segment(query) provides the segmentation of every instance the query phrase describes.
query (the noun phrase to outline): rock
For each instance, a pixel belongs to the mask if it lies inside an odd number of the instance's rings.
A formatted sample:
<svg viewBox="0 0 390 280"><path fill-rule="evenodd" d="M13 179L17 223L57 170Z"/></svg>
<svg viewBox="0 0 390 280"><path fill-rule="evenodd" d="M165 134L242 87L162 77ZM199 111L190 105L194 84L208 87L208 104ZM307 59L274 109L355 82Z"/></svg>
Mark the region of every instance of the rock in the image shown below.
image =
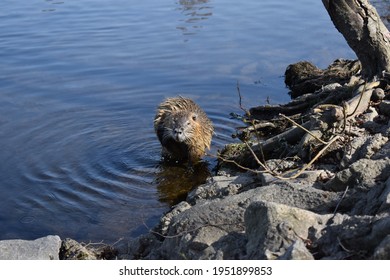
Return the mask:
<svg viewBox="0 0 390 280"><path fill-rule="evenodd" d="M243 214L244 210L239 205L240 200L235 196L230 196L225 199L218 199L207 201L200 201L192 207L178 214L172 218L165 236L158 253L163 259L218 259L223 257L221 250L218 254L218 248L213 248L214 243L218 243L221 247L227 247L222 243L222 239L231 232L239 232L244 230L243 223Z"/></svg>
<svg viewBox="0 0 390 280"><path fill-rule="evenodd" d="M383 255L380 253L387 245L387 241L385 241L390 231L390 217L378 218L371 216L353 216L336 214L334 218L330 220L329 224L323 232L322 236L318 240L316 244L319 257L323 259L368 259L375 255L375 253Z"/></svg>
<svg viewBox="0 0 390 280"><path fill-rule="evenodd" d="M236 259L238 260L246 258L246 252L245 250L247 241L246 236L244 230L239 232L231 232L226 235L212 245L216 250L216 255L215 259L225 259L232 260Z"/></svg>
<svg viewBox="0 0 390 280"><path fill-rule="evenodd" d="M389 158L390 156L390 141L386 141L388 142L382 146L376 153L376 154L372 156L372 159L376 160L378 159L382 159Z"/></svg>
<svg viewBox="0 0 390 280"><path fill-rule="evenodd" d="M382 201L380 197L383 195L385 187L385 182L377 182L374 186L370 187L368 191L361 190L357 189L352 189L348 191L346 197L341 201L339 209L340 211L349 215L357 215L362 216L369 215L373 216L379 214L381 205L383 205Z"/></svg>
<svg viewBox="0 0 390 280"><path fill-rule="evenodd" d="M95 260L102 259L107 260L118 259L118 249L106 244L102 243L95 243L87 244L79 243L71 238L66 238L62 243L59 256L63 260Z"/></svg>
<svg viewBox="0 0 390 280"><path fill-rule="evenodd" d="M389 131L390 126L390 122L388 122L388 117L389 111L384 111L387 110L386 106L388 105L389 101L390 100L383 100L378 107L371 107L359 118L362 123L361 126L362 127L366 129L366 132L368 132L372 134L377 134L379 133L385 136L389 137L390 135ZM379 114L378 112L375 108L379 109ZM383 103L384 105L381 104Z"/></svg>
<svg viewBox="0 0 390 280"><path fill-rule="evenodd" d="M379 109L380 113L388 117L390 117L390 100L382 100L382 101L379 106Z"/></svg>
<svg viewBox="0 0 390 280"><path fill-rule="evenodd" d="M208 179L208 182L196 188L188 194L187 199L191 204L195 204L197 200L214 199L236 194L239 190L244 188L248 185L254 181L254 175L247 173L249 174L243 174L239 176L215 176Z"/></svg>
<svg viewBox="0 0 390 280"><path fill-rule="evenodd" d="M161 248L164 256L169 256L169 259L222 259L223 257L222 253L218 254L216 248L212 245L216 242L220 241L222 237L226 236L228 233L224 230L217 227L209 226L204 226L197 229L192 232L185 233L181 238L175 239L177 238L172 239L170 238L164 242ZM172 240L173 242L168 242Z"/></svg>
<svg viewBox="0 0 390 280"><path fill-rule="evenodd" d="M192 240L191 248L195 249L196 250L203 250L208 247L209 247L215 242L219 240L223 237L227 235L227 232L219 228L209 227L206 226L199 229L196 234Z"/></svg>
<svg viewBox="0 0 390 280"><path fill-rule="evenodd" d="M192 207L191 206L189 203L188 203L184 201L175 206L172 210L162 217L160 221L160 225L161 229L160 230L162 235L164 235L168 232L169 228L168 227L170 223L172 218L182 212Z"/></svg>
<svg viewBox="0 0 390 280"><path fill-rule="evenodd" d="M341 166L345 168L359 159L364 158L370 158L378 152L382 147L389 139L381 134L378 134L354 138L348 146L347 145L348 150L344 154L343 158L341 162Z"/></svg>
<svg viewBox="0 0 390 280"><path fill-rule="evenodd" d="M379 115L379 113L377 111L374 107L369 107L366 111L362 116L362 120L366 123L367 122L374 122L376 117L380 116Z"/></svg>
<svg viewBox="0 0 390 280"><path fill-rule="evenodd" d="M337 173L335 177L326 183L324 187L327 190L340 191L344 191L347 186L355 188L361 188L366 190L371 187L374 186L376 181L385 181L390 175L390 158L387 158L376 160L367 159L363 158L358 160L352 164L347 168Z"/></svg>
<svg viewBox="0 0 390 280"><path fill-rule="evenodd" d="M278 258L280 260L314 260L313 256L306 247L302 240L298 239L293 242L293 243L286 251L283 255Z"/></svg>
<svg viewBox="0 0 390 280"><path fill-rule="evenodd" d="M315 170L313 171L305 171L300 174L301 175L296 178L287 180L289 183L298 184L302 184L303 181L308 185L312 186L313 185L317 182L319 177L323 174L324 170ZM267 185L272 184L277 182L283 184L283 180L277 178L270 174L266 173L262 173L258 175L263 185ZM288 177L289 173L287 173L283 176ZM294 171L293 173L290 175L293 175Z"/></svg>
<svg viewBox="0 0 390 280"><path fill-rule="evenodd" d="M330 217L329 215L319 215L312 212L285 205L261 201L250 204L245 213L245 218L246 234L248 239L247 248L248 259L274 259L284 255L284 258L291 257L292 252L287 253L287 250L298 240L305 240L309 238L309 229L315 229L316 232L320 232L324 228L327 221ZM308 258L307 253L304 258Z"/></svg>
<svg viewBox="0 0 390 280"><path fill-rule="evenodd" d="M389 260L390 258L390 234L386 236L386 237L378 246L375 250L373 255L373 259L380 260Z"/></svg>
<svg viewBox="0 0 390 280"><path fill-rule="evenodd" d="M381 88L375 88L372 95L372 100L373 102L377 102L383 100L385 97L385 93L383 89Z"/></svg>
<svg viewBox="0 0 390 280"><path fill-rule="evenodd" d="M390 213L390 177L386 182L386 186L383 191L380 197L379 196L379 201L381 204L380 208L378 212L380 213L382 212L386 213Z"/></svg>
<svg viewBox="0 0 390 280"><path fill-rule="evenodd" d="M388 211L385 216L375 216L373 220L373 224L369 225L371 229L370 234L366 236L363 242L363 245L367 247L370 252L372 251L372 248L374 248L384 240L390 233L390 214Z"/></svg>
<svg viewBox="0 0 390 280"><path fill-rule="evenodd" d="M0 241L0 259L3 260L59 260L59 253L61 245L61 240L59 236L54 235L50 235L34 240L22 240L18 239L12 240L6 240Z"/></svg>
<svg viewBox="0 0 390 280"><path fill-rule="evenodd" d="M68 238L62 242L62 244L60 252L60 259L67 260L96 260L97 258L96 254L85 246L72 239Z"/></svg>
<svg viewBox="0 0 390 280"><path fill-rule="evenodd" d="M121 259L161 259L161 258L157 251L161 246L162 242L161 240L161 236L157 236L151 233L140 236L140 237L129 241L127 244L123 243L121 245L118 249L118 258Z"/></svg>
<svg viewBox="0 0 390 280"><path fill-rule="evenodd" d="M310 182L310 177L304 177L304 179L297 179L285 181L281 180L276 181L273 183L263 187L255 189L252 193L247 193L251 195L251 199L247 201L248 205L254 201L265 201L278 203L316 212L317 213L328 213L334 210L339 199L339 194L334 192L329 192L318 189L313 186L315 182ZM305 180L309 178L308 182Z"/></svg>

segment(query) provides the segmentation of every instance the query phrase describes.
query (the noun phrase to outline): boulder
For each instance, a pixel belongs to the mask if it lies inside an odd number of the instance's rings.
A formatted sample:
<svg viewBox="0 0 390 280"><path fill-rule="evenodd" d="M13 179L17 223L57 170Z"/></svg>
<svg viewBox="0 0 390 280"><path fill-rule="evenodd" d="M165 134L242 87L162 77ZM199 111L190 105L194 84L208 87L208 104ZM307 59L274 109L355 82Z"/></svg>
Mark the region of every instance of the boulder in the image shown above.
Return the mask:
<svg viewBox="0 0 390 280"><path fill-rule="evenodd" d="M320 232L326 226L326 222L331 217L328 215L319 215L310 211L271 202L259 201L251 204L247 209L245 213L245 219L246 233L248 240L246 248L249 259L275 259L280 258L289 259L293 258L314 259L309 252L303 245L298 242L309 239L310 232Z"/></svg>
<svg viewBox="0 0 390 280"><path fill-rule="evenodd" d="M54 235L50 235L45 237L39 238L35 240L22 240L18 239L12 240L6 240L0 241L0 259L3 260L59 260L59 253L61 246L61 240L59 236Z"/></svg>
<svg viewBox="0 0 390 280"><path fill-rule="evenodd" d="M287 248L286 252L277 259L281 260L314 260L313 256L309 251L302 240L298 239L296 240L295 240L291 246Z"/></svg>
<svg viewBox="0 0 390 280"><path fill-rule="evenodd" d="M388 237L390 230L390 217L364 216L351 216L343 214L336 214L329 222L329 223L316 243L318 251L318 258L325 259L358 259L381 258L387 255L384 252L388 245Z"/></svg>
<svg viewBox="0 0 390 280"><path fill-rule="evenodd" d="M325 185L325 189L333 191L344 191L347 186L354 188L359 188L365 190L375 185L377 181L385 181L390 175L390 158L386 156L386 158L375 160L364 158L362 158L353 163L347 168L337 173L336 176Z"/></svg>

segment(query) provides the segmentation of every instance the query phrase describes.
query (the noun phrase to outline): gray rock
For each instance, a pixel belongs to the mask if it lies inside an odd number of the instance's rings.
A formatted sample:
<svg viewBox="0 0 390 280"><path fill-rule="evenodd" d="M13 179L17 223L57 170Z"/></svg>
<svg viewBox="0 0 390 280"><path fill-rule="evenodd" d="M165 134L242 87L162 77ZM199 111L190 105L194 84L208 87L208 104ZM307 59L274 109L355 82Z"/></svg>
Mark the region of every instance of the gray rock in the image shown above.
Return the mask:
<svg viewBox="0 0 390 280"><path fill-rule="evenodd" d="M381 88L375 88L372 95L372 101L377 102L384 99L385 97L385 93L383 89Z"/></svg>
<svg viewBox="0 0 390 280"><path fill-rule="evenodd" d="M295 179L286 181L282 180L277 180L272 184L262 187L260 187L248 193L251 198L247 201L247 205L254 201L265 201L278 203L316 212L321 214L326 213L333 212L340 197L340 194L321 190L314 187L314 181L310 184L310 180L306 181L307 177L304 179Z"/></svg>
<svg viewBox="0 0 390 280"><path fill-rule="evenodd" d="M293 243L287 250L285 254L284 254L277 259L281 260L314 260L313 256L306 247L302 240L298 239L293 242Z"/></svg>
<svg viewBox="0 0 390 280"><path fill-rule="evenodd" d="M390 232L390 217L358 216L357 215L353 216L336 214L324 231L321 237L317 242L318 254L322 259L368 259L374 257L376 251L378 253L387 246L387 241L385 241Z"/></svg>
<svg viewBox="0 0 390 280"><path fill-rule="evenodd" d="M209 226L205 226L190 232L185 233L179 238L172 238L168 237L162 245L160 250L161 254L164 258L175 259L220 259L220 254L217 254L217 250L212 245L223 237L227 235L227 232L217 227Z"/></svg>
<svg viewBox="0 0 390 280"><path fill-rule="evenodd" d="M162 235L165 235L169 229L170 228L168 228L172 218L182 212L192 207L191 206L191 205L184 201L175 206L172 210L162 217L160 221L160 225L161 229L160 230Z"/></svg>
<svg viewBox="0 0 390 280"><path fill-rule="evenodd" d="M375 250L374 254L373 255L373 259L380 260L390 260L390 234L386 236L386 237L378 246Z"/></svg>
<svg viewBox="0 0 390 280"><path fill-rule="evenodd" d="M376 117L380 116L379 115L379 114L375 108L373 107L369 107L363 115L361 117L363 122L364 120L365 124L367 122L374 122Z"/></svg>
<svg viewBox="0 0 390 280"><path fill-rule="evenodd" d="M369 252L372 252L372 249L378 246L390 233L390 213L387 213L387 215L381 216L375 216L373 220L373 224L368 225L371 229L370 234L364 238L363 242L362 240L363 246L367 247Z"/></svg>
<svg viewBox="0 0 390 280"><path fill-rule="evenodd" d="M192 243L190 247L198 251L203 250L222 238L222 237L227 235L227 232L219 228L206 226L201 228L197 231L195 236L192 238L191 243Z"/></svg>
<svg viewBox="0 0 390 280"><path fill-rule="evenodd" d="M319 253L318 255L323 259L339 259L356 258L360 248L356 246L356 240L368 235L370 231L370 228L366 226L371 222L373 218L369 216L352 216L337 214L330 221L323 234L318 240L316 244L318 248Z"/></svg>
<svg viewBox="0 0 390 280"><path fill-rule="evenodd" d="M386 141L388 142L382 146L376 153L376 154L372 156L372 159L376 160L378 159L382 159L389 158L390 156L390 141Z"/></svg>
<svg viewBox="0 0 390 280"><path fill-rule="evenodd" d="M325 189L329 190L338 191L344 191L347 186L354 188L360 188L366 190L376 184L376 181L385 181L390 175L390 158L386 158L377 160L365 159L366 158L360 159L352 164L347 168L337 173L336 176L325 184Z"/></svg>
<svg viewBox="0 0 390 280"><path fill-rule="evenodd" d="M158 252L158 250L161 246L162 243L160 239L156 235L150 233L142 236L127 242L122 242L118 248L118 258L121 259L154 259L154 260L162 258Z"/></svg>
<svg viewBox="0 0 390 280"><path fill-rule="evenodd" d="M379 198L379 203L382 203L378 212L381 213L381 212L386 213L390 213L390 177L386 182L385 188L384 189Z"/></svg>
<svg viewBox="0 0 390 280"><path fill-rule="evenodd" d="M239 232L231 232L213 244L213 246L217 251L215 259L226 259L230 260L237 259L246 259L246 247L247 239L244 231Z"/></svg>
<svg viewBox="0 0 390 280"><path fill-rule="evenodd" d="M289 206L270 202L259 201L251 204L247 209L245 213L245 219L246 233L248 238L247 249L248 259L275 259L285 254L289 247L297 240L308 239L309 235L309 229L315 229L316 232L320 232L324 228L327 221L330 217L329 215L319 215L312 212Z"/></svg>
<svg viewBox="0 0 390 280"><path fill-rule="evenodd" d="M3 260L59 260L59 253L61 245L61 241L60 236L50 235L34 240L22 240L18 239L12 240L6 240L0 241L0 259Z"/></svg>
<svg viewBox="0 0 390 280"><path fill-rule="evenodd" d="M298 178L288 180L290 183L301 184L301 186L303 181L306 185L308 185L312 186L317 181L319 177L324 171L325 170L315 170L313 171L306 171L302 172ZM267 173L262 173L258 175L262 183L262 185L267 185L272 184L276 182L283 182L283 180L276 178L272 175ZM290 174L288 173L284 175L286 177L291 176L295 173L294 172Z"/></svg>
<svg viewBox="0 0 390 280"><path fill-rule="evenodd" d="M249 185L254 182L255 176L249 174L243 174L239 176L215 176L208 179L208 182L196 188L188 194L187 199L191 204L195 204L198 200L213 199L222 198L227 196L236 194L240 190L247 187Z"/></svg>
<svg viewBox="0 0 390 280"><path fill-rule="evenodd" d="M344 212L350 215L357 215L362 216L369 215L374 216L379 213L379 209L383 203L384 197L383 199L379 198L384 195L385 186L385 182L378 182L367 191L368 192L357 189L351 189L347 192L347 196L342 200L340 205Z"/></svg>
<svg viewBox="0 0 390 280"><path fill-rule="evenodd" d="M169 229L158 253L165 259L218 259L221 253L217 254L218 248L210 248L214 243L218 243L220 240L231 232L243 231L243 209L238 205L239 200L232 199L237 196L231 196L227 201L218 199L198 203L189 209L180 213L172 218L168 228Z"/></svg>
<svg viewBox="0 0 390 280"><path fill-rule="evenodd" d="M245 220L246 232L248 240L247 247L248 259L275 259L285 254L289 247L297 240L308 239L310 229L314 228L316 232L320 232L325 226L327 221L331 215L319 215L312 212L281 204L259 201L251 204L247 209L245 213Z"/></svg>
<svg viewBox="0 0 390 280"><path fill-rule="evenodd" d="M341 162L341 166L345 168L359 159L364 158L370 158L378 152L381 148L388 140L388 138L379 133L377 134L368 136L358 137L354 138L347 146L348 150L344 154L343 158Z"/></svg>
<svg viewBox="0 0 390 280"><path fill-rule="evenodd" d="M379 106L379 109L380 113L389 117L390 115L390 100L382 100L382 101Z"/></svg>

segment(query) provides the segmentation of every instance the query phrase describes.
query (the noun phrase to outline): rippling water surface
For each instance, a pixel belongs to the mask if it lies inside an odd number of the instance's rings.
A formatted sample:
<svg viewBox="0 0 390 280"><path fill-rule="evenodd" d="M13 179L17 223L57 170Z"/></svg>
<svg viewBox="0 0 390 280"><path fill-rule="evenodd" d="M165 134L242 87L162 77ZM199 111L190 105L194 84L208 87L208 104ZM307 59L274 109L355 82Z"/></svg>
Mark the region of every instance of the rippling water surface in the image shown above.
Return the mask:
<svg viewBox="0 0 390 280"><path fill-rule="evenodd" d="M320 1L252 0L239 2L231 0L151 0L139 1L117 0L108 1L88 0L34 0L24 1L2 0L0 12L0 200L0 239L19 238L31 239L52 233L82 241L97 241L114 242L121 238L135 237L153 227L164 212L194 184L202 183L215 165L215 160L209 157L194 173L178 167L160 165L160 147L153 131L153 119L156 107L164 98L180 94L192 98L202 106L214 123L216 130L212 150L213 154L230 141L238 122L229 118L231 112L240 113L236 88L239 81L245 107L263 104L268 99L273 103L286 102L289 98L282 77L287 64L308 59L323 68L338 57L355 58L343 39L334 28Z"/></svg>

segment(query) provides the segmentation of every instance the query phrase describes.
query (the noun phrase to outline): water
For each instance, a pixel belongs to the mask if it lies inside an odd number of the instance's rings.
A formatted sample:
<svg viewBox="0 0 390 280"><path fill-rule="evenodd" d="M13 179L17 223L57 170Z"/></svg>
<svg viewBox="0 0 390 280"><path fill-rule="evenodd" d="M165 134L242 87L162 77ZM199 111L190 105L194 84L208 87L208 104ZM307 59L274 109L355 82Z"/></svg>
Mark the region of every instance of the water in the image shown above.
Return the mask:
<svg viewBox="0 0 390 280"><path fill-rule="evenodd" d="M273 104L289 101L289 97L283 82L283 75L287 65L302 60L309 60L321 67L325 67L335 59L355 57L340 34L335 30L320 1L302 0L297 1L269 0L264 1L202 0L129 1L71 0L58 1L40 0L20 1L2 0L0 11L0 171L0 239L18 238L33 239L49 234L54 234L79 240L113 242L121 238L136 237L155 225L162 213L185 194L188 189L204 180L216 164L213 158L206 158L204 164L192 173L182 168L160 165L160 147L153 130L153 119L156 107L165 97L179 94L193 98L208 114L214 123L217 132L212 144L212 154L232 140L231 135L240 122L230 119L229 112L240 113L236 88L239 81L244 107L264 104L268 98Z"/></svg>

